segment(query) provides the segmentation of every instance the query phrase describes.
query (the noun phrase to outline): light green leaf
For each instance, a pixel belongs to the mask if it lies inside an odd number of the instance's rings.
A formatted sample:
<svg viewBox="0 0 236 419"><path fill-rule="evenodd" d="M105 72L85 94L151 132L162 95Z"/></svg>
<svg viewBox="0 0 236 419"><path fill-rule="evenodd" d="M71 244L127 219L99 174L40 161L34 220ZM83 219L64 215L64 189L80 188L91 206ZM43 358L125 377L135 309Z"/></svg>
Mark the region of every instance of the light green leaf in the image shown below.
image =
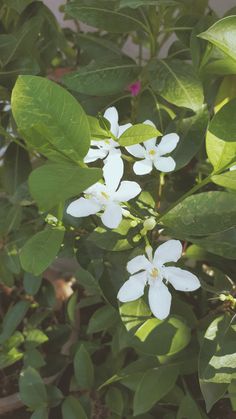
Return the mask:
<svg viewBox="0 0 236 419"><path fill-rule="evenodd" d="M119 140L119 144L122 146L131 146L131 145L140 143L149 139L154 138L161 135L160 131L159 131L155 128L149 125L145 124L136 124L127 129L120 137Z"/></svg>
<svg viewBox="0 0 236 419"><path fill-rule="evenodd" d="M128 32L142 29L146 29L145 25L141 21L134 17L122 12L111 10L110 8L93 6L84 6L79 4L75 2L71 2L71 3L65 6L65 11L68 15L85 23L94 27L113 33L124 33Z"/></svg>
<svg viewBox="0 0 236 419"><path fill-rule="evenodd" d="M196 74L192 66L179 60L159 60L155 59L149 63L149 79L153 90L160 94L165 99L176 106L189 108L197 112L202 106L204 101L203 90L201 83Z"/></svg>
<svg viewBox="0 0 236 419"><path fill-rule="evenodd" d="M221 19L214 24L206 31L197 36L210 42L221 50L230 57L236 60L236 16L228 16L222 19Z"/></svg>
<svg viewBox="0 0 236 419"><path fill-rule="evenodd" d="M15 348L13 348L8 351L0 352L0 366L1 370L15 364L17 362L23 358L24 354L17 349Z"/></svg>
<svg viewBox="0 0 236 419"><path fill-rule="evenodd" d="M236 122L235 118L236 106L236 97L227 103L215 114L210 123L208 128L210 133L222 140L229 142L236 142Z"/></svg>
<svg viewBox="0 0 236 419"><path fill-rule="evenodd" d="M31 367L29 367L22 371L20 375L19 386L20 393L20 397L24 404L30 408L34 410L35 409L42 408L46 407L47 403L47 394L45 385L42 379L37 371Z"/></svg>
<svg viewBox="0 0 236 419"><path fill-rule="evenodd" d="M212 176L212 181L218 185L231 189L236 190L236 170L232 170L219 175Z"/></svg>
<svg viewBox="0 0 236 419"><path fill-rule="evenodd" d="M159 5L168 7L169 6L176 6L178 3L176 1L172 0L120 0L119 7L119 9L125 8L127 7L135 9L141 6L157 6Z"/></svg>
<svg viewBox="0 0 236 419"><path fill-rule="evenodd" d="M64 235L64 230L56 228L48 228L36 234L26 242L21 251L20 255L20 259L23 269L35 275L39 275L52 263L56 256L60 248Z"/></svg>
<svg viewBox="0 0 236 419"><path fill-rule="evenodd" d="M35 348L36 347L48 341L48 336L39 329L30 329L26 334L25 344L27 349Z"/></svg>
<svg viewBox="0 0 236 419"><path fill-rule="evenodd" d="M216 233L230 228L236 226L236 196L234 193L215 191L208 191L210 192L196 194L185 199L165 215L162 219L163 224L168 227L176 233L200 236Z"/></svg>
<svg viewBox="0 0 236 419"><path fill-rule="evenodd" d="M140 70L136 63L129 59L128 60L114 59L112 61L100 63L91 63L86 66L80 68L80 70L66 74L63 78L64 84L70 89L88 95L104 96L118 93L123 90L138 77Z"/></svg>
<svg viewBox="0 0 236 419"><path fill-rule="evenodd" d="M60 152L67 158L78 161L83 159L89 149L90 141L90 135L89 126L86 115L81 107L74 97L68 92L57 84L45 78L34 76L20 76L15 85L12 94L12 111L17 124L20 131L24 132L26 140L32 148L38 143L41 148L43 143L49 144L52 149ZM38 127L38 136L35 140L32 136L32 127Z"/></svg>
<svg viewBox="0 0 236 419"><path fill-rule="evenodd" d="M74 360L74 368L76 381L78 385L81 389L91 389L93 385L94 381L94 368L89 354L83 345L80 345L80 346L75 355Z"/></svg>
<svg viewBox="0 0 236 419"><path fill-rule="evenodd" d="M214 167L215 171L222 169L231 163L233 165L236 161L236 142L231 142L225 141L220 139L214 135L208 130L206 138L206 148L208 157L210 161Z"/></svg>
<svg viewBox="0 0 236 419"><path fill-rule="evenodd" d="M134 416L139 415L148 411L162 398L174 387L176 380L178 376L178 367L174 366L163 366L161 367L152 369L147 371L143 376L138 386L134 396L134 405L133 403Z"/></svg>
<svg viewBox="0 0 236 419"><path fill-rule="evenodd" d="M64 401L62 405L62 415L63 419L88 419L86 414L78 399L72 396L68 396Z"/></svg>
<svg viewBox="0 0 236 419"><path fill-rule="evenodd" d="M80 194L90 186L97 182L102 177L102 173L101 169L91 168L84 168L77 166L72 163L68 164L55 162L46 164L38 168L31 173L29 180L30 192L37 203L42 210L47 211L70 198Z"/></svg>

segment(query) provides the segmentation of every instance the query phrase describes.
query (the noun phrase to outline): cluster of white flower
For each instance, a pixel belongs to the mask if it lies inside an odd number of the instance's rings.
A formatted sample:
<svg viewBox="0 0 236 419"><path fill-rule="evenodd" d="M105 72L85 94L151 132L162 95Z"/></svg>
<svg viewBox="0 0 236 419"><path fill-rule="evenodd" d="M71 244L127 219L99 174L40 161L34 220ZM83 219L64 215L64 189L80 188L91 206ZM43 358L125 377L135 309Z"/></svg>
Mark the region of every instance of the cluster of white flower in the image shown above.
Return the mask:
<svg viewBox="0 0 236 419"><path fill-rule="evenodd" d="M144 255L138 256L128 262L127 269L131 276L122 286L117 297L122 302L134 301L144 295L144 289L147 283L149 287L148 299L151 311L158 319L164 319L169 315L171 302L171 295L166 284L170 283L178 291L193 291L200 287L200 283L197 277L191 273L177 267L165 266L166 262L176 262L182 255L182 246L179 240L169 240L158 247L154 254L150 247L145 248L148 258ZM67 213L75 217L86 217L93 214L101 213L101 220L106 227L113 229L118 227L122 220L122 216L125 212L125 203L139 195L141 189L138 183L131 181L121 181L124 171L124 165L119 143L112 138L91 142L91 147L84 160L86 164L100 159L104 161L103 171L104 183L98 182L84 191L84 196L70 203L67 209ZM139 159L132 167L136 175L144 175L150 173L154 167L163 172L170 172L175 169L176 163L172 157L163 157L175 149L180 137L175 133L164 135L158 145L156 138L149 139L143 143L126 147L127 152ZM110 122L110 131L117 140L132 124L119 125L118 112L114 106L106 110L104 117ZM147 120L143 123L156 127L151 121Z"/></svg>

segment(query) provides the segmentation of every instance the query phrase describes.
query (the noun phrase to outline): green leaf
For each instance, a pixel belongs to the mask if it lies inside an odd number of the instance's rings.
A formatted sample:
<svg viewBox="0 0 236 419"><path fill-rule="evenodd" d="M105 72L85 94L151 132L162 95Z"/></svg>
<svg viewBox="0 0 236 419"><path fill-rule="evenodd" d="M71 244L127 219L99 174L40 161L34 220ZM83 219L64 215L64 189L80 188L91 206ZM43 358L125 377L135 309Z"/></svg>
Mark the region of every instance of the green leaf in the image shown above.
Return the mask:
<svg viewBox="0 0 236 419"><path fill-rule="evenodd" d="M224 231L202 238L198 239L194 238L190 238L189 240L200 246L207 251L226 258L227 259L236 259L236 228L231 228L231 229Z"/></svg>
<svg viewBox="0 0 236 419"><path fill-rule="evenodd" d="M94 368L89 354L83 345L80 345L80 346L75 355L74 360L74 368L76 381L78 385L81 389L91 389L93 385L94 381Z"/></svg>
<svg viewBox="0 0 236 419"><path fill-rule="evenodd" d="M230 57L236 60L236 16L228 16L222 19L221 19L214 24L206 31L197 36L201 38L206 40L210 42Z"/></svg>
<svg viewBox="0 0 236 419"><path fill-rule="evenodd" d="M46 408L40 408L36 410L35 411L32 415L30 419L48 419L48 409Z"/></svg>
<svg viewBox="0 0 236 419"><path fill-rule="evenodd" d="M102 139L109 138L111 137L109 133L103 128L101 127L100 122L97 118L90 116L88 116L88 120L91 134L91 137L94 139Z"/></svg>
<svg viewBox="0 0 236 419"><path fill-rule="evenodd" d="M64 235L64 230L56 228L49 228L36 234L26 242L21 251L20 255L20 259L23 269L31 273L36 276L40 275L54 260L60 248Z"/></svg>
<svg viewBox="0 0 236 419"><path fill-rule="evenodd" d="M48 341L48 338L46 334L44 333L39 329L31 329L27 332L26 336L25 343L27 349L34 348Z"/></svg>
<svg viewBox="0 0 236 419"><path fill-rule="evenodd" d="M27 406L32 409L37 409L46 407L47 403L47 394L45 385L42 379L37 371L31 367L29 367L22 371L20 375L19 384L20 397L23 403Z"/></svg>
<svg viewBox="0 0 236 419"><path fill-rule="evenodd" d="M102 227L98 227L89 235L88 240L95 244L98 247L102 249L116 251L121 251L126 250L132 248L132 246L127 239L127 235L130 228L130 220L122 220L120 226L116 229L112 231L106 229Z"/></svg>
<svg viewBox="0 0 236 419"><path fill-rule="evenodd" d="M105 397L106 403L110 411L119 416L122 416L122 414L124 407L124 403L121 391L117 388L113 386L109 388L107 393L106 394L106 399Z"/></svg>
<svg viewBox="0 0 236 419"><path fill-rule="evenodd" d="M235 333L230 326L232 319L230 315L226 314L215 318L208 328L204 336L201 347L199 358L199 374L200 386L206 403L207 411L209 411L214 404L222 397L226 390L229 382L233 379L233 375L235 362L235 352L233 348L234 344L232 338L235 339ZM228 352L228 343L232 342L230 353L233 355L228 357L224 352Z"/></svg>
<svg viewBox="0 0 236 419"><path fill-rule="evenodd" d="M233 380L230 385L229 384L228 391L229 395L232 408L233 411L236 411L236 380Z"/></svg>
<svg viewBox="0 0 236 419"><path fill-rule="evenodd" d="M15 10L20 14L22 13L27 6L35 1L36 0L5 0L5 4L9 7Z"/></svg>
<svg viewBox="0 0 236 419"><path fill-rule="evenodd" d="M26 293L33 296L36 295L40 288L42 281L42 277L40 276L35 276L27 272L24 273L24 278L23 282Z"/></svg>
<svg viewBox="0 0 236 419"><path fill-rule="evenodd" d="M62 415L63 419L88 419L86 414L78 399L72 396L68 396L65 400L62 405Z"/></svg>
<svg viewBox="0 0 236 419"><path fill-rule="evenodd" d="M181 351L185 347L187 346L191 338L190 330L188 326L179 318L172 316L163 321L154 318L150 318L150 311L146 304L140 299L135 301L123 304L120 307L121 318L126 328L130 333L134 337L132 341L135 346L142 352L153 355L172 355Z"/></svg>
<svg viewBox="0 0 236 419"><path fill-rule="evenodd" d="M152 369L147 371L143 376L138 386L134 396L134 405L133 403L134 416L139 415L148 411L162 398L174 387L176 380L178 376L178 367L174 366L163 366L161 367Z"/></svg>
<svg viewBox="0 0 236 419"><path fill-rule="evenodd" d="M209 192L196 194L188 197L162 217L163 224L175 232L183 234L194 235L198 236L216 233L230 228L236 226L236 196L234 193L215 191L211 191Z"/></svg>
<svg viewBox="0 0 236 419"><path fill-rule="evenodd" d="M77 161L82 160L87 153L90 143L90 135L89 126L86 115L81 107L74 97L64 89L55 83L45 78L34 76L20 76L15 85L12 94L12 109L14 117L18 126L19 130L25 133L25 138L29 145L37 148L37 142L41 147L43 142L47 144L54 150L58 150L67 158ZM32 127L38 127L39 133L37 138L32 138Z"/></svg>
<svg viewBox="0 0 236 419"><path fill-rule="evenodd" d="M236 160L236 142L228 142L220 139L214 135L208 130L206 138L206 148L208 157L210 161L214 167L215 171L219 170L224 168L232 162L232 166Z"/></svg>
<svg viewBox="0 0 236 419"><path fill-rule="evenodd" d="M27 301L18 301L14 306L10 307L5 316L3 320L2 327L2 331L0 335L0 344L4 343L7 339L9 339L18 326L24 318L31 304Z"/></svg>
<svg viewBox="0 0 236 419"><path fill-rule="evenodd" d="M236 105L236 97L224 105L215 115L212 119L209 125L209 129L210 133L222 140L229 142L236 142L236 123L235 119Z"/></svg>
<svg viewBox="0 0 236 419"><path fill-rule="evenodd" d="M149 79L153 89L169 102L177 106L189 108L197 112L202 106L204 101L203 90L201 83L196 74L192 66L179 60L161 60L153 59L149 65Z"/></svg>
<svg viewBox="0 0 236 419"><path fill-rule="evenodd" d="M77 166L72 163L69 164L53 162L55 163L48 163L38 168L31 173L29 180L30 192L37 203L42 210L47 211L70 198L80 194L86 189L98 181L102 177L102 173L101 169L91 168L84 168Z"/></svg>
<svg viewBox="0 0 236 419"><path fill-rule="evenodd" d="M88 292L90 294L100 294L101 291L99 287L98 282L88 270L84 269L81 267L79 267L76 272L76 274L75 274L79 284L83 286Z"/></svg>
<svg viewBox="0 0 236 419"><path fill-rule="evenodd" d="M234 170L230 171L229 171L220 175L218 175L212 176L212 181L218 185L227 188L231 189L236 190L236 171Z"/></svg>
<svg viewBox="0 0 236 419"><path fill-rule="evenodd" d="M131 16L123 12L115 11L105 7L89 6L83 6L75 2L71 2L71 3L65 6L65 11L68 15L85 23L94 27L113 33L124 33L142 29L146 29L145 25L135 17Z"/></svg>
<svg viewBox="0 0 236 419"><path fill-rule="evenodd" d="M111 61L100 63L91 63L77 71L66 74L63 78L64 84L71 90L88 95L104 96L118 93L123 90L138 77L140 70L136 63L129 59L129 60L114 59Z"/></svg>
<svg viewBox="0 0 236 419"><path fill-rule="evenodd" d="M177 419L181 419L190 418L190 417L194 419L202 419L202 416L199 408L195 401L189 396L191 395L187 395L183 397L179 407L177 415Z"/></svg>
<svg viewBox="0 0 236 419"><path fill-rule="evenodd" d="M3 369L15 364L17 362L23 358L23 353L18 350L19 349L13 348L6 352L0 352L0 368Z"/></svg>
<svg viewBox="0 0 236 419"><path fill-rule="evenodd" d="M131 145L140 143L149 139L154 138L161 135L160 131L159 131L155 128L149 125L145 124L136 124L127 129L120 137L119 140L119 144L122 146L131 146Z"/></svg>
<svg viewBox="0 0 236 419"><path fill-rule="evenodd" d="M106 305L97 309L92 316L89 321L87 332L89 334L91 334L106 330L115 324L118 318L117 311L113 308L110 306Z"/></svg>
<svg viewBox="0 0 236 419"><path fill-rule="evenodd" d="M182 119L182 120L177 119L173 131L177 132L180 137L180 140L175 150L171 153L171 157L176 161L176 166L175 171L187 165L191 160L197 153L203 144L209 116L206 108L202 108L194 116ZM171 127L172 130L172 124Z"/></svg>
<svg viewBox="0 0 236 419"><path fill-rule="evenodd" d="M119 7L119 9L125 8L127 7L135 9L141 6L159 6L157 5L166 6L175 6L177 5L177 1L171 0L120 0Z"/></svg>
<svg viewBox="0 0 236 419"><path fill-rule="evenodd" d="M18 186L22 183L27 180L28 176L31 171L31 165L28 153L21 147L14 143L11 143L8 147L6 152L4 156L3 177L3 181L5 189L11 194L14 194Z"/></svg>

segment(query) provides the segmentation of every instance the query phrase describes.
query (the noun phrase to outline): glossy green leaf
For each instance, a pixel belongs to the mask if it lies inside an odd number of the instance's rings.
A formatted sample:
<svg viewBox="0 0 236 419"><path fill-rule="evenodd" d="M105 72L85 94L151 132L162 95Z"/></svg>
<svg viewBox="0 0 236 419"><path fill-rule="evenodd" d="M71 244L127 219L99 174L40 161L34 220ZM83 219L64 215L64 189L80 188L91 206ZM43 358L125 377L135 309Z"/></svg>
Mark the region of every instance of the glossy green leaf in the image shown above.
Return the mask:
<svg viewBox="0 0 236 419"><path fill-rule="evenodd" d="M19 383L20 397L24 404L30 408L34 410L35 409L46 407L47 403L47 394L45 385L42 379L39 374L35 369L29 367L22 371L20 377Z"/></svg>
<svg viewBox="0 0 236 419"><path fill-rule="evenodd" d="M81 389L91 389L93 385L94 379L94 369L92 361L89 354L84 346L85 345L80 345L80 346L75 355L74 360L74 368L76 381L78 385Z"/></svg>
<svg viewBox="0 0 236 419"><path fill-rule="evenodd" d="M201 83L196 74L192 66L179 60L160 60L154 59L149 66L149 79L153 90L159 94L169 102L177 106L189 108L197 112L202 106L204 101L203 90Z"/></svg>
<svg viewBox="0 0 236 419"><path fill-rule="evenodd" d="M133 403L134 416L139 415L148 411L162 398L174 387L178 374L178 367L174 366L164 366L152 369L147 371L143 376L138 386L134 396L134 405Z"/></svg>
<svg viewBox="0 0 236 419"><path fill-rule="evenodd" d="M167 213L162 219L163 224L178 233L198 236L201 235L206 235L216 233L230 228L236 226L236 195L233 193L214 191L196 194L185 199L179 204Z"/></svg>
<svg viewBox="0 0 236 419"><path fill-rule="evenodd" d="M62 405L62 415L63 419L88 419L86 414L78 399L72 396L68 396L64 401Z"/></svg>
<svg viewBox="0 0 236 419"><path fill-rule="evenodd" d="M64 230L56 228L49 228L36 234L26 242L21 251L20 255L20 259L23 269L35 275L39 275L52 263L56 256L60 248L64 235Z"/></svg>
<svg viewBox="0 0 236 419"><path fill-rule="evenodd" d="M12 111L17 124L20 131L24 132L26 141L32 146L37 149L37 142L41 148L43 142L49 145L53 150L57 150L66 157L75 160L82 160L89 148L90 140L90 133L87 118L82 108L73 96L64 89L55 83L45 78L34 76L20 76L15 85L12 94ZM31 137L32 134L31 127L38 127L39 133L37 138Z"/></svg>
<svg viewBox="0 0 236 419"><path fill-rule="evenodd" d="M1 351L0 354L0 366L1 370L15 364L16 363L22 359L24 355L23 354L22 352L15 348L13 348L8 351Z"/></svg>
<svg viewBox="0 0 236 419"><path fill-rule="evenodd" d="M31 304L27 301L20 301L11 307L10 307L5 316L2 323L2 330L0 336L0 342L1 344L11 337L11 336L18 326L22 321L28 310Z"/></svg>
<svg viewBox="0 0 236 419"><path fill-rule="evenodd" d="M135 9L141 6L157 6L159 5L168 7L169 6L176 6L177 4L177 2L173 0L120 0L119 7L119 9L125 8L127 7Z"/></svg>
<svg viewBox="0 0 236 419"><path fill-rule="evenodd" d="M189 240L197 244L207 251L226 258L227 259L236 259L236 228L231 228L231 229L224 231L202 238L196 239L197 238L192 238Z"/></svg>
<svg viewBox="0 0 236 419"><path fill-rule="evenodd" d="M126 60L114 59L107 62L97 63L92 63L86 66L80 68L80 70L66 74L63 78L63 82L68 88L77 92L86 94L87 95L94 95L103 96L118 93L123 90L138 77L140 70L136 63L131 60Z"/></svg>
<svg viewBox="0 0 236 419"><path fill-rule="evenodd" d="M136 124L127 129L120 137L119 140L119 144L122 146L129 146L140 143L149 139L154 138L161 135L160 131L159 131L155 128L149 125L145 124Z"/></svg>
<svg viewBox="0 0 236 419"><path fill-rule="evenodd" d="M135 17L129 15L121 11L115 11L109 8L101 6L97 4L93 6L81 5L75 2L72 2L65 7L66 13L70 16L83 22L94 27L114 33L124 33L141 29L145 29L145 25L139 20Z"/></svg>
<svg viewBox="0 0 236 419"><path fill-rule="evenodd" d="M236 60L236 16L228 16L219 20L206 31L202 33L198 36L210 42L229 56L235 60Z"/></svg>
<svg viewBox="0 0 236 419"><path fill-rule="evenodd" d="M30 193L42 210L47 211L56 206L60 203L64 203L68 199L81 193L90 186L97 182L102 176L102 172L100 169L92 168L84 168L77 166L72 163L69 164L53 162L55 163L49 163L42 166L33 171L29 178Z"/></svg>

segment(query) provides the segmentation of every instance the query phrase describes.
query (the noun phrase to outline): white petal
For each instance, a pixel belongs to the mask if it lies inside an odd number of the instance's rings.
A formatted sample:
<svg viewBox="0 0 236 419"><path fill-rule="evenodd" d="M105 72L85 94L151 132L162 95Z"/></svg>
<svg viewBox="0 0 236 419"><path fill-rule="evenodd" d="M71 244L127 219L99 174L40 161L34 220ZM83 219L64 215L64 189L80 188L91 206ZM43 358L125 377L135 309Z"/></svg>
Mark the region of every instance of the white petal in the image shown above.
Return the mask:
<svg viewBox="0 0 236 419"><path fill-rule="evenodd" d="M105 183L108 189L111 193L114 193L118 187L118 186L123 175L124 169L124 164L122 159L120 153L109 153L109 154L106 160L103 170L103 174L105 181Z"/></svg>
<svg viewBox="0 0 236 419"><path fill-rule="evenodd" d="M67 208L66 212L72 216L77 217L85 217L90 215L95 214L101 210L101 206L93 199L86 199L82 197L76 200L69 204Z"/></svg>
<svg viewBox="0 0 236 419"><path fill-rule="evenodd" d="M154 148L156 144L156 138L152 138L148 140L143 143L145 148L149 151L149 150ZM151 121L150 120L146 120L145 119L144 124L149 125L155 128L156 128L155 124Z"/></svg>
<svg viewBox="0 0 236 419"><path fill-rule="evenodd" d="M154 166L155 166L157 170L164 172L170 172L174 170L176 165L176 164L173 158L171 157L158 157L154 162Z"/></svg>
<svg viewBox="0 0 236 419"><path fill-rule="evenodd" d="M145 155L145 151L144 147L139 144L135 144L137 145L134 145L126 147L126 149L129 153L135 157L139 158L143 158Z"/></svg>
<svg viewBox="0 0 236 419"><path fill-rule="evenodd" d="M92 194L92 195L96 194L100 192L106 192L106 188L105 188L104 184L103 184L99 182L96 183L88 188L83 192L86 194Z"/></svg>
<svg viewBox="0 0 236 419"><path fill-rule="evenodd" d="M118 118L119 118L117 110L115 107L110 107L105 111L104 116L110 123L110 130L113 135L117 137L119 132Z"/></svg>
<svg viewBox="0 0 236 419"><path fill-rule="evenodd" d="M155 317L156 317L161 320L165 319L169 315L170 311L171 301L171 295L167 287L161 282L157 280L149 288L149 295L148 293L149 305L151 310Z"/></svg>
<svg viewBox="0 0 236 419"><path fill-rule="evenodd" d="M136 175L142 175L150 173L152 170L152 161L148 159L145 159L134 163L133 169Z"/></svg>
<svg viewBox="0 0 236 419"><path fill-rule="evenodd" d="M182 245L180 241L178 240L168 240L157 248L154 254L154 264L164 264L168 262L177 262L180 258L182 254Z"/></svg>
<svg viewBox="0 0 236 419"><path fill-rule="evenodd" d="M163 155L169 153L175 149L179 141L179 136L175 133L169 133L171 134L164 135L161 140L158 146L158 150L160 155Z"/></svg>
<svg viewBox="0 0 236 419"><path fill-rule="evenodd" d="M137 272L141 270L145 270L149 269L152 265L144 255L139 255L132 259L127 263L127 271L132 274Z"/></svg>
<svg viewBox="0 0 236 419"><path fill-rule="evenodd" d="M127 302L135 300L141 297L144 293L144 289L146 282L147 278L146 276L146 272L142 272L137 274L130 277L123 285L120 289L118 293L117 298L122 302Z"/></svg>
<svg viewBox="0 0 236 419"><path fill-rule="evenodd" d="M113 229L118 227L122 219L122 209L118 204L114 203L109 203L106 207L104 213L103 213L101 218L104 225L109 228Z"/></svg>
<svg viewBox="0 0 236 419"><path fill-rule="evenodd" d="M120 186L113 196L113 199L119 202L124 202L128 201L136 196L141 192L141 188L138 183L131 181L122 181Z"/></svg>
<svg viewBox="0 0 236 419"><path fill-rule="evenodd" d="M150 120L145 120L143 123L147 125L149 125L155 128L156 128L155 124Z"/></svg>
<svg viewBox="0 0 236 419"><path fill-rule="evenodd" d="M164 275L167 280L171 283L176 290L183 291L193 291L199 288L200 286L200 282L198 278L193 274L192 273L177 267L165 267L164 271Z"/></svg>
<svg viewBox="0 0 236 419"><path fill-rule="evenodd" d="M102 159L106 157L107 153L107 152L101 149L95 149L91 148L88 152L84 159L84 162L87 163L93 162L97 160L98 159Z"/></svg>
<svg viewBox="0 0 236 419"><path fill-rule="evenodd" d="M132 124L130 123L126 123L128 124L121 125L119 126L118 137L119 138L126 130L132 126Z"/></svg>

